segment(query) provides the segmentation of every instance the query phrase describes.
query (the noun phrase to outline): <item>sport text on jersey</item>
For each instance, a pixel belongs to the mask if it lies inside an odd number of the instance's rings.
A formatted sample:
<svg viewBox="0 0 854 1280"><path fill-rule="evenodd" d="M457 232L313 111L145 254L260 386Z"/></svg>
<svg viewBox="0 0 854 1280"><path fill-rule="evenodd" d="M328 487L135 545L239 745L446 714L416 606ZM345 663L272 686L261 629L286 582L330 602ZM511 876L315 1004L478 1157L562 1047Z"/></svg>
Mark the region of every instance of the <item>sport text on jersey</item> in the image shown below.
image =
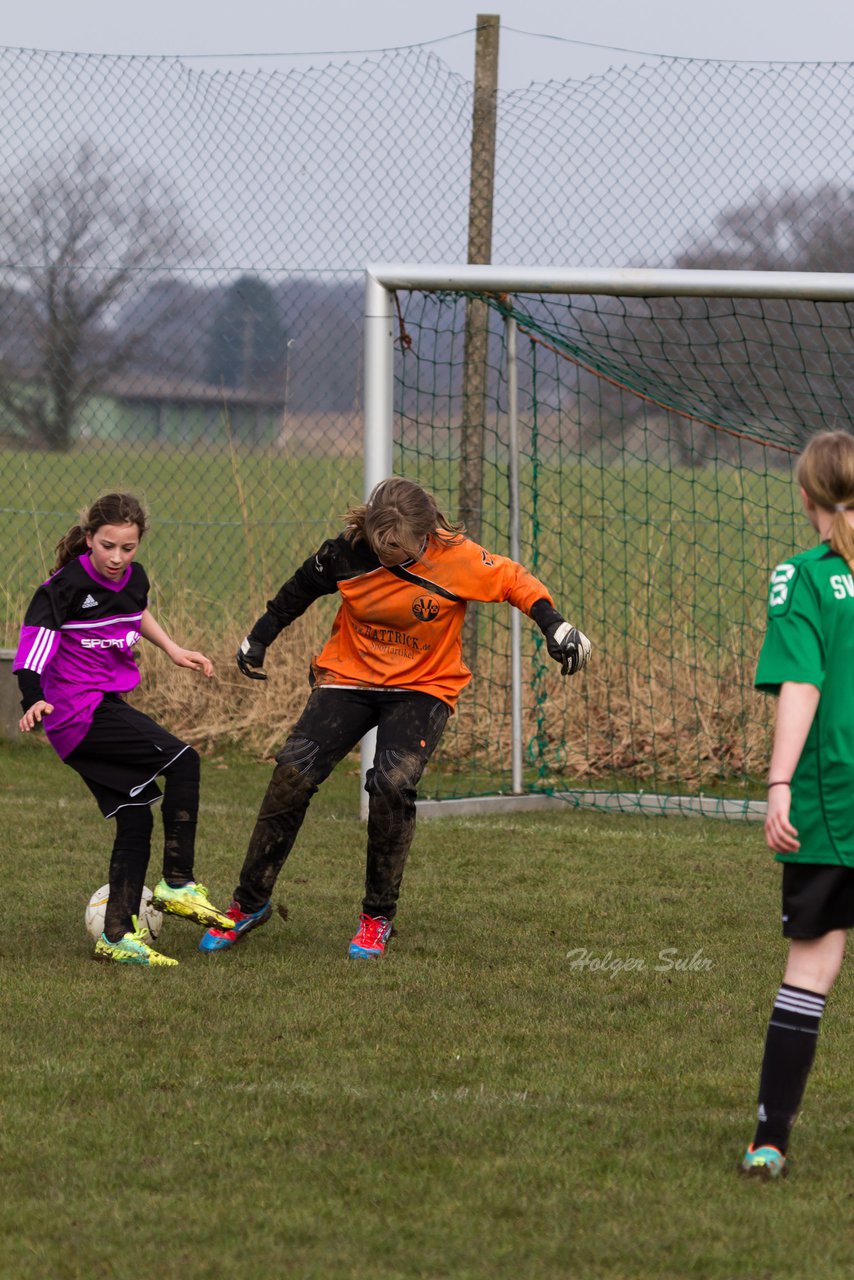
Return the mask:
<svg viewBox="0 0 854 1280"><path fill-rule="evenodd" d="M81 637L81 646L88 649L106 649L115 648L119 649L130 648L137 644L140 638L140 633L135 631L129 631L125 637Z"/></svg>

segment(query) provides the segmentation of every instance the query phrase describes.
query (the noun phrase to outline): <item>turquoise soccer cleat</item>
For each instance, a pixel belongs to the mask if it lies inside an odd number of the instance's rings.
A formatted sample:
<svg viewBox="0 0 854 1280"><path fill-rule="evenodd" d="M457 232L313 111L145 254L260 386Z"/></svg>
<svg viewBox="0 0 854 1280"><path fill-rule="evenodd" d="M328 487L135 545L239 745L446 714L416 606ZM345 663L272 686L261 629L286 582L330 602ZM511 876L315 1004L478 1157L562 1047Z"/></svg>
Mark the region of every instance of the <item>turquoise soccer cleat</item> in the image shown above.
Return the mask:
<svg viewBox="0 0 854 1280"><path fill-rule="evenodd" d="M740 1165L740 1172L746 1176L757 1177L765 1181L780 1179L788 1175L788 1167L787 1158L778 1148L768 1145L754 1148L751 1143Z"/></svg>
<svg viewBox="0 0 854 1280"><path fill-rule="evenodd" d="M199 942L199 951L212 952L228 949L241 940L249 931L262 925L269 919L272 913L272 905L268 902L255 913L245 913L235 900L225 913L226 927L215 927L208 930Z"/></svg>
<svg viewBox="0 0 854 1280"><path fill-rule="evenodd" d="M95 946L94 959L101 962L152 967L176 967L179 961L163 955L149 946L146 940L150 935L147 929L139 927L137 917L132 917L134 931L126 933L122 938L115 942L109 941L103 933Z"/></svg>

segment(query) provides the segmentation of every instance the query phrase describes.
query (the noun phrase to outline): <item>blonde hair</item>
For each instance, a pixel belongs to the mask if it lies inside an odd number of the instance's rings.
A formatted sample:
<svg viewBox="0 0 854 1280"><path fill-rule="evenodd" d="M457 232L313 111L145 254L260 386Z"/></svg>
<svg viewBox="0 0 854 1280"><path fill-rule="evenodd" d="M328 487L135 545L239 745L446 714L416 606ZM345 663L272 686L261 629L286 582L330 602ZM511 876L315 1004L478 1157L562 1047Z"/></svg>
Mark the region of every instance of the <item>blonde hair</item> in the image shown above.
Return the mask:
<svg viewBox="0 0 854 1280"><path fill-rule="evenodd" d="M88 549L87 537L106 525L120 526L136 524L140 541L149 527L147 512L137 498L130 494L122 493L109 493L100 496L89 508L82 511L79 522L69 528L54 548L56 561L51 571L52 575Z"/></svg>
<svg viewBox="0 0 854 1280"><path fill-rule="evenodd" d="M444 536L447 541L457 541L463 536L464 526L449 521L439 509L434 498L420 484L403 478L393 477L380 482L373 490L367 503L351 506L345 516L346 525L345 534L354 544L364 539L381 560L391 553L405 552L408 559L419 559L429 536Z"/></svg>
<svg viewBox="0 0 854 1280"><path fill-rule="evenodd" d="M808 497L820 508L833 512L829 545L854 571L854 527L848 522L845 512L854 510L854 436L843 431L817 433L809 441L797 463L797 481Z"/></svg>

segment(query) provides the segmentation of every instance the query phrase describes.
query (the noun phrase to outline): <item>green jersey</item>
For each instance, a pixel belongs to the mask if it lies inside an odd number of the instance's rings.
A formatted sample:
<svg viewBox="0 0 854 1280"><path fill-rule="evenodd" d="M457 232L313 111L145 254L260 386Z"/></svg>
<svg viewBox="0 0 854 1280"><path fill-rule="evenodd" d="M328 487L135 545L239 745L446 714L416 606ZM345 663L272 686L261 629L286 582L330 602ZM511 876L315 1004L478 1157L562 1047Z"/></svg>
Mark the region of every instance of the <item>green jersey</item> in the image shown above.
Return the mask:
<svg viewBox="0 0 854 1280"><path fill-rule="evenodd" d="M785 681L814 685L821 692L818 707L792 781L791 820L798 832L800 851L776 855L779 861L854 866L854 575L841 557L824 544L778 565L771 576L767 630L759 659L755 682L758 689L777 694Z"/></svg>

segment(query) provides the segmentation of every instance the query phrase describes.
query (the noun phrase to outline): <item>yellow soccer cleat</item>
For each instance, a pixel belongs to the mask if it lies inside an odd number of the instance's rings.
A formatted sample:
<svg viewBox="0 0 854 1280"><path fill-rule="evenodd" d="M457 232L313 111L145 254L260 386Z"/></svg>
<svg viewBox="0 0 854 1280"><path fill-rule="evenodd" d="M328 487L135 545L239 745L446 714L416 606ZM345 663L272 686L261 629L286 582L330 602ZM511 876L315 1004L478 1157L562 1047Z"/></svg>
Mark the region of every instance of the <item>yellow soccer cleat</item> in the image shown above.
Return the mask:
<svg viewBox="0 0 854 1280"><path fill-rule="evenodd" d="M224 912L220 911L211 904L206 886L194 882L178 887L171 886L162 878L153 890L152 905L164 912L191 920L208 928L230 929L234 926L231 918Z"/></svg>

